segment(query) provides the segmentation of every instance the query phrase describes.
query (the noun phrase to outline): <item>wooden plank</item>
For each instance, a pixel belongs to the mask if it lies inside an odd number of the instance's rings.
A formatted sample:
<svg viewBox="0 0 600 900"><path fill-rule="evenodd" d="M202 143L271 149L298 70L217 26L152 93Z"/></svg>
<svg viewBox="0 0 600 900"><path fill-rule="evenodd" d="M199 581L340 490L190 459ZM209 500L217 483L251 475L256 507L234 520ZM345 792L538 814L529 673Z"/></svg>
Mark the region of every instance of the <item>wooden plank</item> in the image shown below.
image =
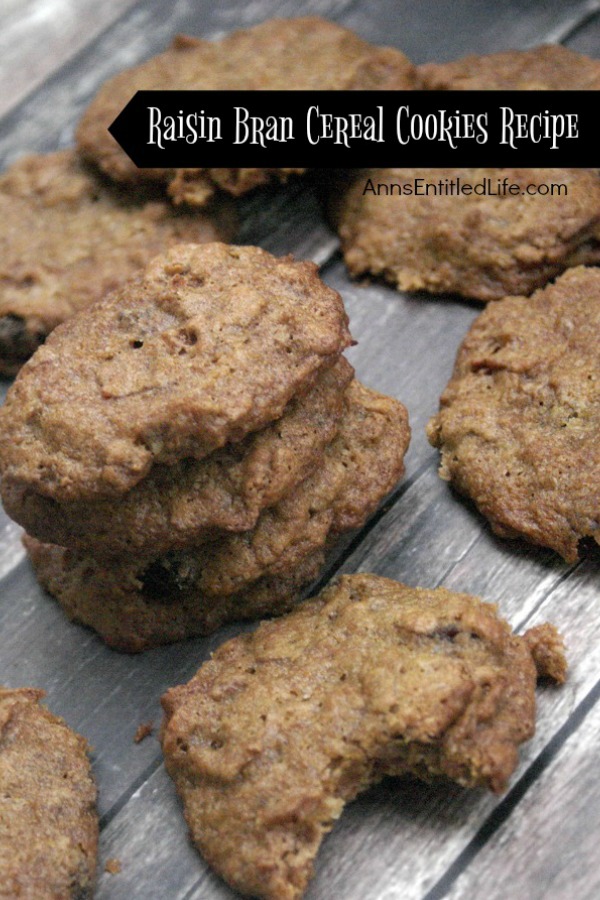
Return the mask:
<svg viewBox="0 0 600 900"><path fill-rule="evenodd" d="M182 811L165 768L161 765L130 799L127 809L133 809L143 827L132 828L132 822L129 816L118 815L103 832L101 846L101 862L96 900L127 900L131 897L152 896L144 892L152 885L160 885L160 895L173 900L185 897L204 873L207 882L216 881L207 868L203 874L197 853L182 831ZM112 876L104 871L104 861L110 857L119 859L122 868L118 875ZM235 897L234 892L226 892L224 896Z"/></svg>
<svg viewBox="0 0 600 900"><path fill-rule="evenodd" d="M561 0L547 0L543 3L524 3L517 0L497 0L493 3L457 3L453 0L428 0L418 3L398 3L393 0L369 0L369 2L358 3L343 18L343 23L356 30L370 40L386 42L401 49L416 63L451 60L470 53L485 53L508 49L520 49L548 42L558 42L595 8L599 8L596 0L580 0L574 3L566 3Z"/></svg>
<svg viewBox="0 0 600 900"><path fill-rule="evenodd" d="M166 5L160 0L149 0L133 7L129 15L120 19L86 47L79 55L4 119L0 128L0 159L5 166L27 151L43 152L72 144L75 124L101 84L111 76L165 49L176 33L185 32L210 38L218 36L236 25L252 25L277 14L282 16L314 11L316 5L308 0L298 3L287 0L276 0L242 5L236 0L225 0L218 4L203 0L180 0ZM336 17L351 0L323 0L317 4L324 16Z"/></svg>
<svg viewBox="0 0 600 900"><path fill-rule="evenodd" d="M571 49L590 56L596 58L600 56L600 12L596 12L584 21L580 26L573 29L565 41L565 45ZM600 0L592 5L598 10L600 10Z"/></svg>
<svg viewBox="0 0 600 900"><path fill-rule="evenodd" d="M450 900L484 897L488 900L503 900L508 896L527 897L531 900L561 900L566 897L582 900L597 898L600 893L600 870L597 865L598 835L600 831L600 783L598 779L598 747L600 743L600 685L596 684L575 712L576 727L558 749L552 746L540 761L545 767L535 782L530 785L516 808L500 812L507 816L445 896ZM510 886L508 890L506 864L509 859Z"/></svg>
<svg viewBox="0 0 600 900"><path fill-rule="evenodd" d="M410 448L407 458L407 471L409 475L433 452L425 437L425 424L438 408L439 397L452 371L457 348L473 320L481 310L481 305L443 297L436 298L423 294L407 296L381 283L361 284L350 279L342 262L338 261L325 271L324 280L342 294L350 319L351 331L358 344L346 354L356 368L357 376L369 386L396 397L408 407L412 434Z"/></svg>
<svg viewBox="0 0 600 900"><path fill-rule="evenodd" d="M351 353L360 376L368 383L402 398L409 406L414 432L408 467L410 482L344 563L344 570L371 569L415 583L443 583L501 599L503 612L521 620L542 604L540 615L571 611L565 625L572 643L577 622L591 618L589 641L575 648L578 667L570 688L542 695L540 729L520 771L524 773L592 683L600 668L593 647L594 620L588 609L597 597L597 569L583 566L569 578L562 564L540 550L494 541L482 519L447 488L435 475L436 458L422 431L450 371L456 346L478 308L457 301L409 300L378 284L363 288L349 282L339 261L327 268L327 280L344 291L359 344ZM66 623L59 609L40 592L26 563L20 565L16 530L6 537L7 560L0 604L0 627L3 637L0 683L41 685L49 691L49 703L93 742L105 827L102 839L103 856L122 858L125 868L120 876L101 875L100 896L233 897L189 847L173 789L161 766L155 736L136 746L132 738L138 723L159 718L158 698L166 686L186 680L212 648L238 629L225 629L211 639L194 641L131 658L110 652L89 632ZM324 849L317 879L308 897L421 897L456 862L496 807L478 795L403 782L379 787L351 806ZM136 9L24 104L0 129L0 150L8 160L28 146L42 151L70 142L73 122L101 80L111 72L157 51L174 29L212 34L265 17L266 4L174 4L168 11L157 1ZM503 2L486 11L447 4L390 3L365 5L346 3L271 4L267 12L325 11L362 31L365 36L403 46L418 59L444 51L447 56L505 45L520 46L543 39L535 21L562 27L583 5L550 2L543 9ZM261 242L276 252L292 251L326 261L335 246L335 237L316 219L317 209L304 191L292 186L289 194L250 200L244 240Z"/></svg>
<svg viewBox="0 0 600 900"><path fill-rule="evenodd" d="M70 60L115 20L133 6L138 0L111 0L100 4L93 0L4 0L2 14L2 29L0 33L0 84L10 85L10 90L4 90L0 95L0 117L15 108L24 98L54 72Z"/></svg>

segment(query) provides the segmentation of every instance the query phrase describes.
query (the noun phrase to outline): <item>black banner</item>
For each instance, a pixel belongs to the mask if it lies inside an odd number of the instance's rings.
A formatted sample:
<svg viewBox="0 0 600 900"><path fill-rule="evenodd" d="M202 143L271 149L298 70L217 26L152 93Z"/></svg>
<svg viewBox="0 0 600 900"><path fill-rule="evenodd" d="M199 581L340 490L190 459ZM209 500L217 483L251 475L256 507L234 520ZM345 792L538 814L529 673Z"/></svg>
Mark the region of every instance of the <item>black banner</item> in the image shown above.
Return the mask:
<svg viewBox="0 0 600 900"><path fill-rule="evenodd" d="M110 132L138 167L298 167L309 168L490 166L495 167L596 167L600 162L593 134L600 91L291 91L139 91L110 126Z"/></svg>

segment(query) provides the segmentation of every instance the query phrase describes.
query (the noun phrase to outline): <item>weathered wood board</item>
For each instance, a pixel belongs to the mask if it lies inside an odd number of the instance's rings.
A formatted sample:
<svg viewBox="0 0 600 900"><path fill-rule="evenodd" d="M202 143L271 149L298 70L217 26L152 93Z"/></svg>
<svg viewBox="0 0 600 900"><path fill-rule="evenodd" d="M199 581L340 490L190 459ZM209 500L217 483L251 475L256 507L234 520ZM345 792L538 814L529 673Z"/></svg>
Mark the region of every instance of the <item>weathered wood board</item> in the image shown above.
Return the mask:
<svg viewBox="0 0 600 900"><path fill-rule="evenodd" d="M571 568L548 551L494 538L483 518L436 477L437 458L423 432L450 372L457 347L479 307L451 298L406 297L381 284L359 285L349 280L317 200L308 187L297 184L244 201L243 241L317 260L327 281L343 294L358 344L348 353L362 381L403 400L409 409L413 434L405 478L372 521L333 555L327 573L372 571L413 584L441 585L494 599L518 631L549 618L563 630L567 640L572 677L564 688L540 690L538 732L526 749L508 795L499 799L440 785L390 780L353 802L323 846L309 900L383 900L419 898L597 898L600 870L595 849L600 836L597 781L600 678L600 554L592 552ZM373 0L317 0L211 4L203 0L92 3L73 0L7 0L0 46L0 161L4 167L26 151L46 151L70 144L76 120L100 83L109 75L162 49L175 33L185 31L210 37L276 15L319 13L354 28L366 38L398 46L417 62L557 40L594 56L600 52L599 2L504 0L498 3ZM100 794L102 860L116 856L123 866L118 876L100 871L98 896L107 900L132 897L207 900L234 896L207 868L188 842L180 808L163 766L156 731L137 746L132 740L140 722L160 722L159 696L168 686L186 680L217 645L241 629L231 626L215 635L131 657L111 652L89 631L70 624L38 587L21 548L18 529L0 513L0 684L41 686L48 692L48 704L91 741Z"/></svg>

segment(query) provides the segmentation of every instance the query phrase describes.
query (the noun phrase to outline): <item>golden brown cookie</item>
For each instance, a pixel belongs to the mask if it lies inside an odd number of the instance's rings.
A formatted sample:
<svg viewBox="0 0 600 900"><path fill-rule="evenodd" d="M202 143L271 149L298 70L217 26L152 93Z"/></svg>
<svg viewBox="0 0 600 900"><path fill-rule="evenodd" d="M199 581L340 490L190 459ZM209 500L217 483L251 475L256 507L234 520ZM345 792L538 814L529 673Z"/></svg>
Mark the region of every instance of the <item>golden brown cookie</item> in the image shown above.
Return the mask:
<svg viewBox="0 0 600 900"><path fill-rule="evenodd" d="M153 257L175 243L229 240L234 234L233 210L225 203L202 214L177 211L156 191L122 186L118 189L81 163L73 150L64 150L56 153L25 157L0 176L0 374L14 374L44 340L54 327L139 272Z"/></svg>
<svg viewBox="0 0 600 900"><path fill-rule="evenodd" d="M346 389L354 373L351 365L342 357L336 365L325 371L307 394L290 402L281 418L236 444L229 444L201 460L185 459L172 465L155 465L144 479L122 496L108 500L59 502L29 490L7 484L2 485L3 504L8 515L24 527L29 534L41 540L89 553L98 558L120 556L161 554L212 538L217 530L244 531L253 528L262 510L277 503L285 496L322 461L324 448L336 436L346 405Z"/></svg>
<svg viewBox="0 0 600 900"><path fill-rule="evenodd" d="M513 635L494 607L468 595L409 587L374 575L343 576L318 597L287 616L223 644L187 685L171 689L163 698L165 714L162 737L166 766L181 796L192 838L206 859L237 891L270 900L293 900L304 893L321 840L340 815L346 802L386 775L413 774L426 779L442 775L468 787L481 786L502 792L518 761L518 746L534 734L536 668L526 640ZM554 652L563 657L558 640Z"/></svg>
<svg viewBox="0 0 600 900"><path fill-rule="evenodd" d="M176 575L163 560L141 572L134 566L108 567L72 551L25 536L24 542L40 584L56 599L70 620L94 629L112 649L129 653L136 653L158 646L213 632L222 625L232 621L253 620L286 612L296 604L303 590L319 575L324 563L324 551L313 552L283 576L265 576L238 593L219 599L178 588Z"/></svg>
<svg viewBox="0 0 600 900"><path fill-rule="evenodd" d="M402 476L410 434L406 409L398 401L373 391L354 381L348 391L348 410L341 422L339 432L325 451L322 462L312 474L273 507L264 511L251 531L227 535L199 548L181 552L176 558L176 566L184 571L195 591L214 596L226 596L237 592L264 575L283 575L313 551L323 548L331 535L360 527Z"/></svg>
<svg viewBox="0 0 600 900"><path fill-rule="evenodd" d="M293 605L300 589L316 576L325 549L337 534L361 526L403 474L403 458L410 438L405 408L394 400L367 389L355 382L349 389L349 409L332 444L326 449L322 464L287 497L263 512L251 531L223 536L209 543L149 560L130 557L103 563L95 558L27 538L26 545L41 585L54 596L70 617L93 627L113 646L127 650L209 631L226 621L278 613ZM174 623L169 632L169 615Z"/></svg>
<svg viewBox="0 0 600 900"><path fill-rule="evenodd" d="M184 457L200 458L229 442L235 442L280 417L289 401L311 387L323 371L334 364L351 341L341 296L322 282L315 264L274 257L259 248L213 244L179 245L153 260L142 275L58 327L19 374L0 413L0 469L4 482L29 488L60 501L120 495L143 479L155 463L171 464Z"/></svg>
<svg viewBox="0 0 600 900"><path fill-rule="evenodd" d="M430 63L419 67L419 76L422 80L424 88L434 90L600 90L600 62L559 45L544 45L526 50L513 50L484 55L471 55L449 63Z"/></svg>
<svg viewBox="0 0 600 900"><path fill-rule="evenodd" d="M77 132L78 145L83 154L96 163L111 177L121 181L150 179L171 181L171 191L175 199L203 205L218 188L237 196L271 180L284 180L292 173L302 173L304 169L188 169L179 171L136 168L106 129L139 89L262 90L410 89L416 85L415 69L403 54L393 49L373 46L345 28L317 17L292 19L272 19L251 28L234 32L217 42L209 42L189 37L178 37L166 52L112 78L103 86L83 117Z"/></svg>
<svg viewBox="0 0 600 900"><path fill-rule="evenodd" d="M96 809L96 790L87 754L87 742L68 728L64 722L39 704L43 691L27 688L12 690L0 689L0 896L30 898L34 900L81 900L92 896L95 877L98 836L98 819Z"/></svg>
<svg viewBox="0 0 600 900"><path fill-rule="evenodd" d="M474 322L459 351L452 377L441 398L440 411L428 424L429 441L441 450L441 476L471 498L490 522L495 533L503 537L520 537L555 550L569 562L577 560L579 539L590 536L600 543L600 377L598 359L600 331L600 269L578 267L562 275L555 283L529 297L513 297L488 307Z"/></svg>
<svg viewBox="0 0 600 900"><path fill-rule="evenodd" d="M600 178L595 171L580 169L405 168L360 170L347 190L335 198L333 214L340 234L345 261L352 275L380 275L403 291L424 290L433 293L450 292L485 302L516 294L528 294L570 266L600 262ZM475 185L489 183L494 195L445 193L443 186L452 183ZM553 184L566 186L561 193L529 193ZM501 192L504 179L520 188L518 196ZM437 196L426 184L437 186Z"/></svg>

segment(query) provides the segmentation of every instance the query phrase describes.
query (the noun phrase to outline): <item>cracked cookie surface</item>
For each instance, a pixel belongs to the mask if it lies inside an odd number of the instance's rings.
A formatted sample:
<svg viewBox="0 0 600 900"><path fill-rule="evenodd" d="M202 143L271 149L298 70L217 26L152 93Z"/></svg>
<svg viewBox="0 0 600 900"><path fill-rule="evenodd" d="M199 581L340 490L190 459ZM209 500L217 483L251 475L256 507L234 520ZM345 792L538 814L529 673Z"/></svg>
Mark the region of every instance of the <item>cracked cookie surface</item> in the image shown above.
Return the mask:
<svg viewBox="0 0 600 900"><path fill-rule="evenodd" d="M581 267L566 272L553 284L527 298L517 296L489 306L474 322L458 353L453 375L440 400L440 410L428 425L429 441L441 450L441 476L473 500L500 537L520 537L555 550L571 563L577 559L579 541L586 536L600 542L600 382L598 368L598 338L600 334L600 270Z"/></svg>

